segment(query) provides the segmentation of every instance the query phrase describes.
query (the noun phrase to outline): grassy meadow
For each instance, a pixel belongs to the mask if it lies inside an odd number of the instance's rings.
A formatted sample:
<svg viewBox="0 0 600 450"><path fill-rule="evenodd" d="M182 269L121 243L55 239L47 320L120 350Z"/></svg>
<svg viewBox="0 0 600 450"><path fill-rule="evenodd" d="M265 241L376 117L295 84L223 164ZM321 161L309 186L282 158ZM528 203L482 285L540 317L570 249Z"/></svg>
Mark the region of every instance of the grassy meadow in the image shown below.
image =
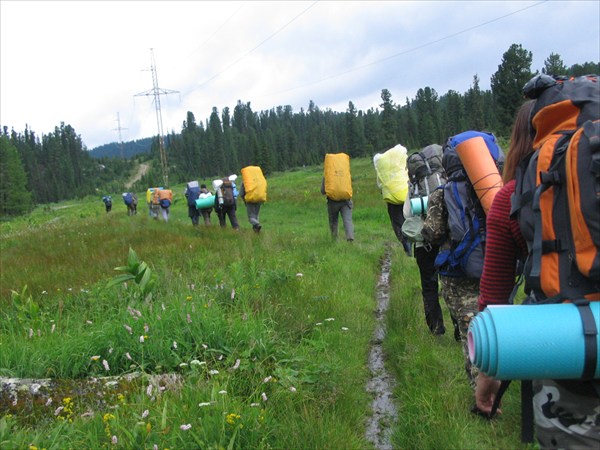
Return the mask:
<svg viewBox="0 0 600 450"><path fill-rule="evenodd" d="M365 422L370 413L371 399L365 388L370 375L367 359L375 325L376 289L382 257L391 255L390 306L385 319L387 366L398 382L394 391L399 418L392 426L394 449L486 449L526 448L520 441L520 406L517 386L506 392L501 417L489 423L468 412L474 400L463 371L461 350L450 332L440 337L431 336L425 324L416 261L406 256L395 239L376 181L371 159L352 160L355 242L346 243L340 219L340 239L334 242L329 235L325 198L320 194L322 165L268 176L268 201L261 209L262 232L253 233L242 201L237 207L241 230L221 229L213 212L211 226L192 227L181 185L173 186L174 199L168 224L150 218L141 192L137 216L128 217L119 193L110 193L114 200L112 212L106 215L101 196L39 207L28 216L1 223L0 377L56 379L59 387L41 400L24 392L0 392L0 449L370 449L374 446L365 438ZM129 374L143 374L116 384L97 380ZM80 381L95 380L94 389L81 390ZM125 274L126 282L110 283Z"/></svg>

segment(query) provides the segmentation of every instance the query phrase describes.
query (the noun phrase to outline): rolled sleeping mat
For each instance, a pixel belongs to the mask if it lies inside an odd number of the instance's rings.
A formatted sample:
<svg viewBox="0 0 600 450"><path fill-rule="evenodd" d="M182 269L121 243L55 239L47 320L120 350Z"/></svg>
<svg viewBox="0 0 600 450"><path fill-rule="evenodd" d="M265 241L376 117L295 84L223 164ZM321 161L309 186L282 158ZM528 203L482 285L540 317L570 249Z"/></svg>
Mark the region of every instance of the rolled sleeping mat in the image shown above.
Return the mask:
<svg viewBox="0 0 600 450"><path fill-rule="evenodd" d="M212 184L213 190L216 190L222 186L223 182L223 180L221 179L216 179L212 181Z"/></svg>
<svg viewBox="0 0 600 450"><path fill-rule="evenodd" d="M428 195L423 197L411 198L410 201L412 214L415 215L419 215L423 214L427 211L428 199Z"/></svg>
<svg viewBox="0 0 600 450"><path fill-rule="evenodd" d="M502 176L499 172L495 162L488 149L485 141L481 136L476 136L459 143L456 147L456 151L464 167L476 193L484 210L487 215L496 194L503 186Z"/></svg>
<svg viewBox="0 0 600 450"><path fill-rule="evenodd" d="M201 209L213 207L215 202L215 196L211 194L203 197L199 197L195 202L196 206L196 209Z"/></svg>
<svg viewBox="0 0 600 450"><path fill-rule="evenodd" d="M468 348L470 361L483 372L497 380L561 379L600 378L600 302L589 302L589 306L579 306L571 303L536 305L501 305L489 306L472 320L468 332Z"/></svg>

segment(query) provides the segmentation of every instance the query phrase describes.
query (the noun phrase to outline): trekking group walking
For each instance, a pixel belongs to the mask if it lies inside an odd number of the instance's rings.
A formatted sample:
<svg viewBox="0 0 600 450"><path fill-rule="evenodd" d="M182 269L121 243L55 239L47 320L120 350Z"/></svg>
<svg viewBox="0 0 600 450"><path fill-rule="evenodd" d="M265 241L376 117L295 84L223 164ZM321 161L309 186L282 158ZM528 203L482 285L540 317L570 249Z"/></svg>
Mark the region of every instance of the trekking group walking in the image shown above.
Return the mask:
<svg viewBox="0 0 600 450"><path fill-rule="evenodd" d="M555 323L547 327L571 327L574 334L580 333L585 361L566 374L540 371L526 361L520 362L524 390L522 405L524 442L532 441L534 433L540 448L600 448L600 362L598 358L600 319L600 90L598 75L569 78L538 75L524 86L524 97L513 124L510 145L505 155L494 134L481 130L468 130L449 137L443 144L433 143L410 154L401 143L373 157L376 181L385 203L394 235L407 257L415 257L419 271L425 324L433 336L446 334L441 298L453 325L453 338L461 344L466 381L473 390L471 413L489 420L496 416L503 394L513 376L496 379L490 365L482 362L481 354L488 347L479 344L487 338L481 330L484 314L506 304L519 314L541 313L547 305L565 303L578 312L576 323ZM222 228L240 229L237 215L238 197L244 203L253 232L261 234L260 209L267 200L267 182L259 166L241 168L242 183L238 191L236 174L212 181L212 192L196 181L187 182L184 194L193 226L198 226L200 214L207 226L213 209ZM329 233L337 240L340 215L346 242L354 242L353 193L349 155L329 152L325 157L320 192L326 199ZM173 192L161 187L148 189L147 200L150 216L168 221ZM516 333L515 324L506 324L495 329L499 340ZM136 214L137 196L122 194L130 215ZM521 285L516 280L524 280L525 301L517 298ZM106 213L111 210L110 196L105 196Z"/></svg>

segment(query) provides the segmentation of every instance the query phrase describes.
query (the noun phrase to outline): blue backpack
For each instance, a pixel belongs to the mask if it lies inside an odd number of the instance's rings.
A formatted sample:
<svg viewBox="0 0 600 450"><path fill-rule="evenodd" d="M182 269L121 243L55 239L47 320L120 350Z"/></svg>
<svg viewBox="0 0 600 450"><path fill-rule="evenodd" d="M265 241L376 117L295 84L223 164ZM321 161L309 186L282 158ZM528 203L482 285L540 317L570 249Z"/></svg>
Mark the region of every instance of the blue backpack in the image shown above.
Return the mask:
<svg viewBox="0 0 600 450"><path fill-rule="evenodd" d="M131 193L125 193L127 194L123 196L124 203L128 206L130 206L133 202L133 197Z"/></svg>
<svg viewBox="0 0 600 450"><path fill-rule="evenodd" d="M195 207L196 205L196 201L199 197L200 193L200 187L188 187L186 194L188 206L192 206Z"/></svg>
<svg viewBox="0 0 600 450"><path fill-rule="evenodd" d="M458 277L481 278L483 267L486 228L485 224L486 216L476 192L456 149L459 144L474 137L482 137L486 145L481 151L489 151L500 173L504 160L504 155L497 143L494 134L476 131L466 131L448 139L444 149L442 162L447 178L447 182L444 187L444 200L448 215L448 228L450 232L451 248L440 251L436 259L435 264L441 275Z"/></svg>

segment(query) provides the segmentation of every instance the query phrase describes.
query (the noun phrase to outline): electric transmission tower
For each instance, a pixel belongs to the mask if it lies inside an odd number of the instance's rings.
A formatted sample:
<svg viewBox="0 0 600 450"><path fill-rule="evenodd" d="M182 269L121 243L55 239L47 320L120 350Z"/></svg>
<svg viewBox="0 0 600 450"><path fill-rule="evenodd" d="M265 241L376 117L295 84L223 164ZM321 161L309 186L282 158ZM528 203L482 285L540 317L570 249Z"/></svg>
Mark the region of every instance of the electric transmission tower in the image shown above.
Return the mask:
<svg viewBox="0 0 600 450"><path fill-rule="evenodd" d="M127 130L127 128L122 128L121 126L119 112L117 112L117 128L112 130L118 131L119 137L119 141L120 153L121 159L124 159L123 144L121 132L123 130Z"/></svg>
<svg viewBox="0 0 600 450"><path fill-rule="evenodd" d="M163 180L164 186L168 187L168 169L166 152L164 146L162 118L160 99L160 95L164 95L178 93L179 91L165 89L159 88L153 49L151 47L151 68L153 83L153 88L149 90L134 95L137 96L153 96L155 105L157 125L158 131L159 147Z"/></svg>

